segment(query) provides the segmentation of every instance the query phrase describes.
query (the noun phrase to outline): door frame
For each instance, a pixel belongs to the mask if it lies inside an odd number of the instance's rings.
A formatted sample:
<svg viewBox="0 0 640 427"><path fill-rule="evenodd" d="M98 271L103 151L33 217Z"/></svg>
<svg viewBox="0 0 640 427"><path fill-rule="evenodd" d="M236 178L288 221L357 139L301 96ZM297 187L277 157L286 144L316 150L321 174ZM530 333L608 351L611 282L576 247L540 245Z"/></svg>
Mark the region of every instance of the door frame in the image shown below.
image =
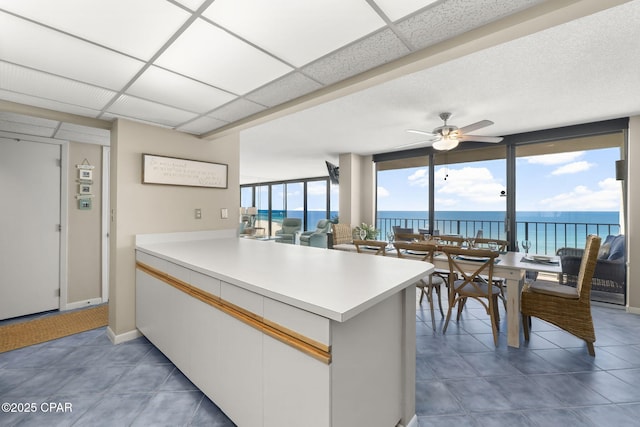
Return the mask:
<svg viewBox="0 0 640 427"><path fill-rule="evenodd" d="M101 270L102 290L101 294L103 303L108 302L109 298L109 263L110 229L110 146L103 146L102 151L102 237L101 241L102 251Z"/></svg>

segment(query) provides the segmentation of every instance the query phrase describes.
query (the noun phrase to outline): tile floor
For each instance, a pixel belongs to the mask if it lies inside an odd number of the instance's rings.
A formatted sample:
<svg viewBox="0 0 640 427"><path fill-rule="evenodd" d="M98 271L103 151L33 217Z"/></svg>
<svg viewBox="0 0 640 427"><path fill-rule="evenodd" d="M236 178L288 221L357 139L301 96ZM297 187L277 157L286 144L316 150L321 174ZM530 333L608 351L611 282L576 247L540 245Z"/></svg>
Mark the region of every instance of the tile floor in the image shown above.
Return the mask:
<svg viewBox="0 0 640 427"><path fill-rule="evenodd" d="M519 349L507 348L504 320L498 348L494 347L488 317L479 306L468 303L461 321L450 325L446 335L441 334L441 320L436 312L437 332L432 331L427 301L417 311L417 392L416 407L420 426L600 426L604 425L637 426L640 413L640 316L627 313L622 309L599 306L593 307L597 340L595 358L590 357L582 342L550 325L534 319L532 340ZM232 422L153 346L144 337L114 347L107 338L105 327L35 346L0 354L0 401L18 405L36 403L36 413L0 413L0 426L233 426ZM65 403L71 404L71 412L64 410Z"/></svg>

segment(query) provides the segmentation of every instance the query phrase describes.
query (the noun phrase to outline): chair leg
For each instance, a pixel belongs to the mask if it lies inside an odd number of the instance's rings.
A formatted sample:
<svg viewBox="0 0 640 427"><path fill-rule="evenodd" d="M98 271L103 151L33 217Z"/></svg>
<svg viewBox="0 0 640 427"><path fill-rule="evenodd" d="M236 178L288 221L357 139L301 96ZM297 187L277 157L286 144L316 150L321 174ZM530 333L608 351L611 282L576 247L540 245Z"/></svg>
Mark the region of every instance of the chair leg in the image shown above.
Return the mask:
<svg viewBox="0 0 640 427"><path fill-rule="evenodd" d="M491 322L492 330L494 340L494 344L497 348L498 344L498 329L499 331L498 324L499 320L496 318L497 308L497 297L490 299L489 306L489 313Z"/></svg>
<svg viewBox="0 0 640 427"><path fill-rule="evenodd" d="M500 316L498 302L498 296L496 295L493 299L493 312L495 317L496 323L496 327L499 332Z"/></svg>
<svg viewBox="0 0 640 427"><path fill-rule="evenodd" d="M433 301L432 288L428 286L428 292L427 297L430 307L431 318L432 324L432 328L435 332L436 329L435 324L435 318ZM424 293L424 289L423 287L423 291Z"/></svg>
<svg viewBox="0 0 640 427"><path fill-rule="evenodd" d="M466 298L460 298L458 302L458 308L456 321L460 321L462 311L466 302Z"/></svg>
<svg viewBox="0 0 640 427"><path fill-rule="evenodd" d="M587 344L588 351L591 356L595 357L595 355L594 344L591 342L586 342Z"/></svg>
<svg viewBox="0 0 640 427"><path fill-rule="evenodd" d="M442 306L441 295L441 290L440 286L436 286L434 287L435 289L437 294L438 300L439 309L441 314L441 317L444 318L444 314Z"/></svg>
<svg viewBox="0 0 640 427"><path fill-rule="evenodd" d="M450 304L448 308L446 317L442 332L444 334L445 334L449 323L450 318L451 318L452 307L451 303L452 303L450 300Z"/></svg>
<svg viewBox="0 0 640 427"><path fill-rule="evenodd" d="M529 341L530 337L530 320L531 320L530 316L528 316L524 314L522 314L522 320L524 336L525 341Z"/></svg>

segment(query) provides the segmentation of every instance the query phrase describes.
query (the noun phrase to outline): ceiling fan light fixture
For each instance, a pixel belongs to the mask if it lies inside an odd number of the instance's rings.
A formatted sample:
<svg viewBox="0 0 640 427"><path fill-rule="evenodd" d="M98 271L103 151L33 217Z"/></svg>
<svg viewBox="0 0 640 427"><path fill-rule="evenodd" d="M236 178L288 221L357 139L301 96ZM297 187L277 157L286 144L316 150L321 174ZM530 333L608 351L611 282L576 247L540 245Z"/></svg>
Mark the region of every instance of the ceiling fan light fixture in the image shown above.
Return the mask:
<svg viewBox="0 0 640 427"><path fill-rule="evenodd" d="M432 146L435 150L444 151L450 150L456 148L459 144L459 140L455 138L444 137L440 140L435 142Z"/></svg>

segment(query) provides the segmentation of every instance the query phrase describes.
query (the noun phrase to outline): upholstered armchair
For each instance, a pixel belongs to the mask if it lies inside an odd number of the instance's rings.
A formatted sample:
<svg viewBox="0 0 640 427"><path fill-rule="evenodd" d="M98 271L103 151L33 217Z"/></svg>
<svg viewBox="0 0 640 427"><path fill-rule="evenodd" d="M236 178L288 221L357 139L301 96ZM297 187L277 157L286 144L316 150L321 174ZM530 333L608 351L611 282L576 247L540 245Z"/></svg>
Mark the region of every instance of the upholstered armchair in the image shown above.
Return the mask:
<svg viewBox="0 0 640 427"><path fill-rule="evenodd" d="M328 242L328 238L327 234L331 231L332 222L327 219L323 219L318 221L315 231L309 231L303 232L300 236L300 245L305 246L311 246L316 247L327 248Z"/></svg>
<svg viewBox="0 0 640 427"><path fill-rule="evenodd" d="M276 241L281 243L296 244L296 234L300 232L302 227L302 220L298 218L284 218L282 224L282 228L275 232Z"/></svg>
<svg viewBox="0 0 640 427"><path fill-rule="evenodd" d="M608 235L600 247L592 280L592 291L624 295L626 294L625 238L625 235ZM559 248L556 254L560 256L562 268L562 273L559 278L560 284L564 284L575 287L577 283L579 270L584 251L583 249L569 248Z"/></svg>

